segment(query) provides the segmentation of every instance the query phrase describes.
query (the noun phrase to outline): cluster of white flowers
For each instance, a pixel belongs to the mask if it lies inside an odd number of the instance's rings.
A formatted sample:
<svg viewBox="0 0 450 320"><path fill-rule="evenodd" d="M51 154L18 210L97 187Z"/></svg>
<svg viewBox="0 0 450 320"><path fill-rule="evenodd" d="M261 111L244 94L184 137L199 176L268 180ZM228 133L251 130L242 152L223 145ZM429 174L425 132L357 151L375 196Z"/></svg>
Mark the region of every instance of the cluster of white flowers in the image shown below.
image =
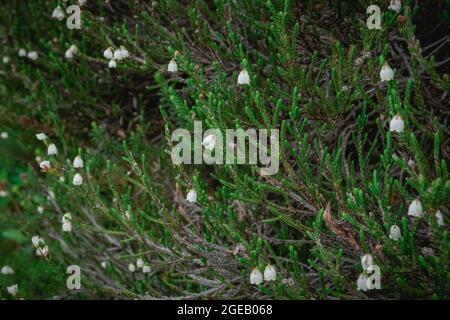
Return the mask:
<svg viewBox="0 0 450 320"><path fill-rule="evenodd" d="M36 255L45 257L48 255L49 251L49 249L44 240L37 235L36 235L31 238L32 243L36 249Z"/></svg>
<svg viewBox="0 0 450 320"><path fill-rule="evenodd" d="M65 58L71 60L69 59L73 59L74 55L78 52L78 49L76 45L72 45L69 47L70 48L66 50L65 54Z"/></svg>
<svg viewBox="0 0 450 320"><path fill-rule="evenodd" d="M142 270L143 273L150 273L151 271L151 270L150 266L146 264L142 258L138 258L136 262L136 266L134 263L130 263L128 266L129 271L133 273L136 272L137 268Z"/></svg>
<svg viewBox="0 0 450 320"><path fill-rule="evenodd" d="M71 232L72 230L72 222L71 224L72 217L70 213L65 213L62 218L62 231L65 232Z"/></svg>
<svg viewBox="0 0 450 320"><path fill-rule="evenodd" d="M76 169L80 169L84 167L84 163L82 159L78 154L74 159L73 162L73 167ZM76 173L73 178L73 182L72 180L73 185L77 186L81 186L83 182L83 178L80 173Z"/></svg>
<svg viewBox="0 0 450 320"><path fill-rule="evenodd" d="M373 265L373 258L371 254L367 254L361 257L361 264L363 269L363 273L360 274L357 281L357 290L362 291L366 291L374 289L374 287L368 285L368 278L366 272L367 269Z"/></svg>
<svg viewBox="0 0 450 320"><path fill-rule="evenodd" d="M120 46L118 49L114 50L110 47L106 49L103 53L104 58L109 60L108 67L111 68L116 68L117 66L117 62L129 57L130 56L128 51L124 46Z"/></svg>
<svg viewBox="0 0 450 320"><path fill-rule="evenodd" d="M264 274L256 267L253 269L250 275L250 284L256 285L260 285L263 281L269 282L270 281L275 281L276 279L276 270L274 266L270 264L269 264L265 267Z"/></svg>
<svg viewBox="0 0 450 320"><path fill-rule="evenodd" d="M31 51L27 53L27 52L24 48L20 48L22 49L19 49L18 54L19 57L27 57L31 60L33 60L33 61L38 59L38 53L35 51Z"/></svg>

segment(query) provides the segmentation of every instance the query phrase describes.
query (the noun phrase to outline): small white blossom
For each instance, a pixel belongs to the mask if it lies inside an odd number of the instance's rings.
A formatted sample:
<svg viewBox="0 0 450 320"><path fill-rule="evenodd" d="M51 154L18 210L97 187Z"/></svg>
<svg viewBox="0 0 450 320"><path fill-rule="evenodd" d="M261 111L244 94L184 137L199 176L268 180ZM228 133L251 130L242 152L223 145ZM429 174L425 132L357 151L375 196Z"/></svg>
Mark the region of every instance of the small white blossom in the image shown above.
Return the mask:
<svg viewBox="0 0 450 320"><path fill-rule="evenodd" d="M132 263L131 262L128 266L129 271L133 273L134 272L136 271L136 266Z"/></svg>
<svg viewBox="0 0 450 320"><path fill-rule="evenodd" d="M63 216L61 221L62 223L69 222L71 221L72 217L70 213L65 213Z"/></svg>
<svg viewBox="0 0 450 320"><path fill-rule="evenodd" d="M83 180L82 176L78 173L73 177L73 185L78 186L82 185L83 181Z"/></svg>
<svg viewBox="0 0 450 320"><path fill-rule="evenodd" d="M401 230L397 225L393 225L390 227L390 231L389 238L395 241L398 241L401 237Z"/></svg>
<svg viewBox="0 0 450 320"><path fill-rule="evenodd" d="M267 281L275 281L276 279L276 270L274 266L270 264L268 264L265 269L264 272L264 280Z"/></svg>
<svg viewBox="0 0 450 320"><path fill-rule="evenodd" d="M106 261L102 261L101 263L101 267L104 269L108 268L107 267L107 262Z"/></svg>
<svg viewBox="0 0 450 320"><path fill-rule="evenodd" d="M129 53L127 49L123 46L120 46L120 50L121 52L122 58L127 58L129 57Z"/></svg>
<svg viewBox="0 0 450 320"><path fill-rule="evenodd" d="M1 132L0 137L2 139L8 139L9 135L8 132Z"/></svg>
<svg viewBox="0 0 450 320"><path fill-rule="evenodd" d="M40 163L39 165L41 169L45 171L50 169L51 165L49 161L45 160L41 162Z"/></svg>
<svg viewBox="0 0 450 320"><path fill-rule="evenodd" d="M390 2L390 6L389 4L388 9L395 11L398 13L401 10L402 6L401 0L391 0Z"/></svg>
<svg viewBox="0 0 450 320"><path fill-rule="evenodd" d="M217 140L216 136L211 134L211 135L206 136L203 140L202 145L208 150L213 150L215 146Z"/></svg>
<svg viewBox="0 0 450 320"><path fill-rule="evenodd" d="M36 250L36 254L37 256L41 256L45 257L47 256L49 252L48 247L46 244L44 247L38 247Z"/></svg>
<svg viewBox="0 0 450 320"><path fill-rule="evenodd" d="M144 262L142 258L139 258L136 263L136 266L139 268L143 268L144 264Z"/></svg>
<svg viewBox="0 0 450 320"><path fill-rule="evenodd" d="M10 58L8 56L4 56L2 59L3 64L8 64L10 62Z"/></svg>
<svg viewBox="0 0 450 320"><path fill-rule="evenodd" d="M45 244L44 240L37 235L33 236L31 240L33 245L36 247L38 247L42 244Z"/></svg>
<svg viewBox="0 0 450 320"><path fill-rule="evenodd" d="M113 59L119 61L123 59L124 58L122 54L122 50L118 49L117 48L114 52L114 56Z"/></svg>
<svg viewBox="0 0 450 320"><path fill-rule="evenodd" d="M72 59L77 52L78 52L78 47L77 49L76 45L71 45L71 47L70 48L66 50L65 54L65 58L68 59Z"/></svg>
<svg viewBox="0 0 450 320"><path fill-rule="evenodd" d="M84 167L84 163L81 157L77 155L74 160L73 163L73 167L76 168L82 168Z"/></svg>
<svg viewBox="0 0 450 320"><path fill-rule="evenodd" d="M8 293L12 295L12 296L16 296L17 294L18 289L18 285L17 284L13 284L15 285L9 286L7 288Z"/></svg>
<svg viewBox="0 0 450 320"><path fill-rule="evenodd" d="M386 62L381 69L380 74L380 78L382 82L385 81L389 81L393 79L394 77L394 72L387 62Z"/></svg>
<svg viewBox="0 0 450 320"><path fill-rule="evenodd" d="M65 177L63 176L62 175L59 179L60 182L64 183L65 181Z"/></svg>
<svg viewBox="0 0 450 320"><path fill-rule="evenodd" d="M83 6L86 2L88 0L78 0L78 4L79 6Z"/></svg>
<svg viewBox="0 0 450 320"><path fill-rule="evenodd" d="M4 197L8 196L8 192L4 190L0 190L0 197Z"/></svg>
<svg viewBox="0 0 450 320"><path fill-rule="evenodd" d="M37 209L38 213L41 214L44 212L44 208L42 206L38 206Z"/></svg>
<svg viewBox="0 0 450 320"><path fill-rule="evenodd" d="M403 132L404 128L404 122L401 116L402 115L396 114L398 115L394 116L390 122L389 126L389 130L392 132L399 132L399 133Z"/></svg>
<svg viewBox="0 0 450 320"><path fill-rule="evenodd" d="M178 71L178 66L176 61L174 60L176 59L171 59L167 67L167 71L170 72L174 73Z"/></svg>
<svg viewBox="0 0 450 320"><path fill-rule="evenodd" d="M250 275L250 284L258 285L262 283L263 281L263 275L256 266L252 271Z"/></svg>
<svg viewBox="0 0 450 320"><path fill-rule="evenodd" d="M61 7L59 6L58 6L53 10L52 17L52 18L56 19L60 21L63 20L65 16L63 11Z"/></svg>
<svg viewBox="0 0 450 320"><path fill-rule="evenodd" d="M195 189L191 189L188 193L186 197L186 200L191 203L195 203L197 200L197 194Z"/></svg>
<svg viewBox="0 0 450 320"><path fill-rule="evenodd" d="M150 266L146 265L144 265L142 269L143 273L150 273L151 271L151 270Z"/></svg>
<svg viewBox="0 0 450 320"><path fill-rule="evenodd" d="M33 61L38 59L38 53L36 51L32 51L28 53L27 56L29 59L33 60Z"/></svg>
<svg viewBox="0 0 450 320"><path fill-rule="evenodd" d="M57 155L57 150L56 145L52 143L52 144L49 145L47 150L47 154L50 156L53 155Z"/></svg>
<svg viewBox="0 0 450 320"><path fill-rule="evenodd" d="M108 59L109 60L113 58L113 52L111 47L110 47L106 49L103 53L104 58Z"/></svg>
<svg viewBox="0 0 450 320"><path fill-rule="evenodd" d="M6 266L3 266L1 270L1 274L6 275L11 275L15 273L14 269L10 266L8 265L4 265Z"/></svg>
<svg viewBox="0 0 450 320"><path fill-rule="evenodd" d="M243 69L244 70L241 70L238 76L237 83L237 84L241 85L245 85L250 84L250 76L247 70Z"/></svg>
<svg viewBox="0 0 450 320"><path fill-rule="evenodd" d="M408 209L408 215L411 216L420 218L424 216L424 211L423 213L422 205L419 199L415 199L410 205Z"/></svg>
<svg viewBox="0 0 450 320"><path fill-rule="evenodd" d="M443 226L445 225L444 220L444 218L442 213L439 209L435 214L436 220L437 218L437 223L439 226Z"/></svg>
<svg viewBox="0 0 450 320"><path fill-rule="evenodd" d="M361 264L363 268L363 270L367 270L367 268L373 265L373 258L371 254L367 254L361 257Z"/></svg>
<svg viewBox="0 0 450 320"><path fill-rule="evenodd" d="M37 135L36 133L36 138L41 141L45 140L46 138L47 140L47 136L43 133L38 133Z"/></svg>
<svg viewBox="0 0 450 320"><path fill-rule="evenodd" d="M20 50L19 48L18 55L20 57L26 57L27 55L27 53L25 49L21 48Z"/></svg>
<svg viewBox="0 0 450 320"><path fill-rule="evenodd" d="M357 282L357 290L360 291L368 291L367 280L368 280L366 274L363 273L359 275Z"/></svg>
<svg viewBox="0 0 450 320"><path fill-rule="evenodd" d="M108 67L111 68L116 68L117 66L117 64L115 60L113 59L111 59L108 64Z"/></svg>
<svg viewBox="0 0 450 320"><path fill-rule="evenodd" d="M67 221L63 223L62 226L62 231L65 232L71 232L72 230L72 225L70 221Z"/></svg>

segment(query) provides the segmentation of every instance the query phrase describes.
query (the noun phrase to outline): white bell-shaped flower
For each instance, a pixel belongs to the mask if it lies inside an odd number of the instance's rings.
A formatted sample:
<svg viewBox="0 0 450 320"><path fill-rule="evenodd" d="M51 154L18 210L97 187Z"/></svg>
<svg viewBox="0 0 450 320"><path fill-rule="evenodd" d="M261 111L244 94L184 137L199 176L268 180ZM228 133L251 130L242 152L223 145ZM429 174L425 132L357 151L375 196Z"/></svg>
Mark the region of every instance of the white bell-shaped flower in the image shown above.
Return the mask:
<svg viewBox="0 0 450 320"><path fill-rule="evenodd" d="M17 294L18 289L18 285L17 284L13 284L15 285L9 286L6 288L8 293L12 295L12 296L16 296Z"/></svg>
<svg viewBox="0 0 450 320"><path fill-rule="evenodd" d="M276 270L274 266L270 264L268 264L265 269L264 272L264 280L267 281L275 281L276 279Z"/></svg>
<svg viewBox="0 0 450 320"><path fill-rule="evenodd" d="M120 46L119 50L120 48L122 58L124 58L124 59L129 57L129 53L127 49L123 46Z"/></svg>
<svg viewBox="0 0 450 320"><path fill-rule="evenodd" d="M143 273L150 273L151 271L151 270L150 266L146 265L144 265L142 269Z"/></svg>
<svg viewBox="0 0 450 320"><path fill-rule="evenodd" d="M109 60L112 59L114 54L111 47L110 47L106 49L103 53L104 58Z"/></svg>
<svg viewBox="0 0 450 320"><path fill-rule="evenodd" d="M63 223L66 222L70 222L72 218L71 214L69 213L65 213L62 218L61 222Z"/></svg>
<svg viewBox="0 0 450 320"><path fill-rule="evenodd" d="M207 135L203 140L202 144L205 148L205 149L209 150L213 150L215 146L217 139L215 135L211 134L209 135Z"/></svg>
<svg viewBox="0 0 450 320"><path fill-rule="evenodd" d="M73 167L76 168L82 168L84 167L84 163L82 159L79 155L77 155L74 160L73 163Z"/></svg>
<svg viewBox="0 0 450 320"><path fill-rule="evenodd" d="M51 155L57 155L57 149L56 145L52 143L52 144L49 145L47 150L47 154L50 156Z"/></svg>
<svg viewBox="0 0 450 320"><path fill-rule="evenodd" d="M78 52L78 47L77 49L76 45L71 45L71 47L69 47L65 53L65 58L68 59L72 59L77 52Z"/></svg>
<svg viewBox="0 0 450 320"><path fill-rule="evenodd" d="M40 165L41 170L46 171L50 169L51 165L49 161L45 160L41 162L40 161L39 167Z"/></svg>
<svg viewBox="0 0 450 320"><path fill-rule="evenodd" d="M36 248L36 254L37 256L41 256L46 257L48 255L49 251L48 247L46 244L45 246Z"/></svg>
<svg viewBox="0 0 450 320"><path fill-rule="evenodd" d="M121 49L117 49L114 51L114 55L113 59L119 61L123 59L124 58L122 54L122 50Z"/></svg>
<svg viewBox="0 0 450 320"><path fill-rule="evenodd" d="M444 220L444 218L442 213L439 209L435 214L436 220L437 220L437 224L440 226L444 226L445 225Z"/></svg>
<svg viewBox="0 0 450 320"><path fill-rule="evenodd" d="M0 138L3 139L8 139L9 135L8 132L4 131L6 132L2 132L0 135Z"/></svg>
<svg viewBox="0 0 450 320"><path fill-rule="evenodd" d="M415 199L410 205L408 209L408 215L411 216L420 218L424 216L424 211L423 213L422 205L419 199Z"/></svg>
<svg viewBox="0 0 450 320"><path fill-rule="evenodd" d="M132 263L131 262L128 266L128 270L133 273L136 271L136 266Z"/></svg>
<svg viewBox="0 0 450 320"><path fill-rule="evenodd" d="M37 209L38 213L41 214L44 212L44 208L42 206L38 206Z"/></svg>
<svg viewBox="0 0 450 320"><path fill-rule="evenodd" d="M380 74L380 78L382 82L385 81L389 81L393 79L394 77L394 72L387 62L386 62L381 69Z"/></svg>
<svg viewBox="0 0 450 320"><path fill-rule="evenodd" d="M397 225L393 225L390 227L390 231L389 238L395 241L398 241L401 237L401 230Z"/></svg>
<svg viewBox="0 0 450 320"><path fill-rule="evenodd" d="M402 7L402 5L401 0L391 0L390 2L390 6L389 4L388 9L395 11L398 13L399 13Z"/></svg>
<svg viewBox="0 0 450 320"><path fill-rule="evenodd" d="M400 133L404 131L405 124L401 116L401 115L398 114L392 118L389 125L389 130L392 132L398 132Z"/></svg>
<svg viewBox="0 0 450 320"><path fill-rule="evenodd" d="M108 268L107 267L107 262L106 261L102 261L101 263L101 267L104 269Z"/></svg>
<svg viewBox="0 0 450 320"><path fill-rule="evenodd" d="M260 285L263 281L263 275L257 267L255 267L252 271L250 275L250 284L256 285Z"/></svg>
<svg viewBox="0 0 450 320"><path fill-rule="evenodd" d="M53 10L52 14L52 18L56 19L60 21L64 19L65 15L61 7L59 6L58 6Z"/></svg>
<svg viewBox="0 0 450 320"><path fill-rule="evenodd" d="M136 266L139 268L143 268L144 264L144 262L142 258L138 258L140 259L137 259Z"/></svg>
<svg viewBox="0 0 450 320"><path fill-rule="evenodd" d="M365 273L361 273L358 278L357 283L357 290L360 291L368 291L367 281L368 279Z"/></svg>
<svg viewBox="0 0 450 320"><path fill-rule="evenodd" d="M250 76L247 70L243 69L244 70L241 70L238 76L237 83L237 84L242 85L246 85L250 84Z"/></svg>
<svg viewBox="0 0 450 320"><path fill-rule="evenodd" d="M63 223L62 226L62 231L65 232L71 232L72 230L72 223L69 221L67 221Z"/></svg>
<svg viewBox="0 0 450 320"><path fill-rule="evenodd" d="M32 51L28 53L27 56L30 59L34 61L38 59L38 53L36 51Z"/></svg>
<svg viewBox="0 0 450 320"><path fill-rule="evenodd" d="M367 270L367 268L373 265L373 258L371 254L367 254L361 257L361 263L363 270Z"/></svg>
<svg viewBox="0 0 450 320"><path fill-rule="evenodd" d="M44 133L38 133L37 135L36 133L36 138L41 141L45 140L47 137Z"/></svg>
<svg viewBox="0 0 450 320"><path fill-rule="evenodd" d="M0 272L2 273L0 274L7 275L11 275L15 273L14 269L10 266L8 265L4 265L6 266L3 266Z"/></svg>
<svg viewBox="0 0 450 320"><path fill-rule="evenodd" d="M171 59L167 67L167 71L173 73L178 72L178 66L176 61L174 60L176 59Z"/></svg>
<svg viewBox="0 0 450 320"><path fill-rule="evenodd" d="M27 56L27 52L24 48L20 48L18 52L18 56L21 57L25 57Z"/></svg>
<svg viewBox="0 0 450 320"><path fill-rule="evenodd" d="M197 200L197 194L195 189L191 189L188 193L186 197L186 200L191 203L195 203Z"/></svg>
<svg viewBox="0 0 450 320"><path fill-rule="evenodd" d="M37 235L36 235L31 238L32 243L35 247L39 247L41 244L45 244L44 240Z"/></svg>
<svg viewBox="0 0 450 320"><path fill-rule="evenodd" d="M78 186L82 185L83 181L83 180L82 176L78 173L73 177L73 185Z"/></svg>
<svg viewBox="0 0 450 320"><path fill-rule="evenodd" d="M117 64L115 60L113 59L111 59L108 64L108 67L113 69L117 67Z"/></svg>

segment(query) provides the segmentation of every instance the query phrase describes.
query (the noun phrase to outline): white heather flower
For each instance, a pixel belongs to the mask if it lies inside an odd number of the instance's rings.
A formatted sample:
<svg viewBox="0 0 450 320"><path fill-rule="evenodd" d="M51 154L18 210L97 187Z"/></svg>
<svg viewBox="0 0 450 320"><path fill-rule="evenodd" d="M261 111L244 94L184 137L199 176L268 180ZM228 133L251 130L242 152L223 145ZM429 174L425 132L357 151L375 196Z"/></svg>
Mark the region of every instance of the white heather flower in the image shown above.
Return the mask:
<svg viewBox="0 0 450 320"><path fill-rule="evenodd" d="M143 268L144 264L144 262L142 258L139 258L136 263L136 266L139 268Z"/></svg>
<svg viewBox="0 0 450 320"><path fill-rule="evenodd" d="M264 280L267 281L275 281L276 279L276 270L274 266L270 264L268 264L265 269L264 272Z"/></svg>
<svg viewBox="0 0 450 320"><path fill-rule="evenodd" d="M41 214L44 212L44 208L42 206L38 206L37 209L38 213Z"/></svg>
<svg viewBox="0 0 450 320"><path fill-rule="evenodd" d="M25 49L21 48L20 48L18 52L18 56L21 57L26 57L27 55L27 53Z"/></svg>
<svg viewBox="0 0 450 320"><path fill-rule="evenodd" d="M134 272L136 271L136 266L132 263L131 262L128 266L129 271L133 273Z"/></svg>
<svg viewBox="0 0 450 320"><path fill-rule="evenodd" d="M250 275L250 284L258 285L262 283L263 281L263 275L256 266L252 271Z"/></svg>
<svg viewBox="0 0 450 320"><path fill-rule="evenodd" d="M410 205L408 209L408 214L409 216L418 217L420 218L424 216L424 211L423 213L422 205L419 199L415 199Z"/></svg>
<svg viewBox="0 0 450 320"><path fill-rule="evenodd" d="M52 17L52 18L56 19L60 21L63 20L65 16L63 11L61 7L59 6L58 6L53 10Z"/></svg>
<svg viewBox="0 0 450 320"><path fill-rule="evenodd" d="M8 287L7 288L8 293L12 295L12 296L16 296L17 294L18 289L18 285L16 284L13 285Z"/></svg>
<svg viewBox="0 0 450 320"><path fill-rule="evenodd" d="M83 181L83 180L82 176L78 173L73 177L73 185L78 186L82 185Z"/></svg>
<svg viewBox="0 0 450 320"><path fill-rule="evenodd" d="M53 191L50 190L49 189L47 198L50 202L50 200L54 200L55 199L55 195Z"/></svg>
<svg viewBox="0 0 450 320"><path fill-rule="evenodd" d="M65 177L63 176L62 175L59 179L60 182L64 183L65 181Z"/></svg>
<svg viewBox="0 0 450 320"><path fill-rule="evenodd" d="M74 45L70 45L72 46L65 52L65 58L68 59L72 59L77 52L78 52L78 48Z"/></svg>
<svg viewBox="0 0 450 320"><path fill-rule="evenodd" d="M211 135L206 136L203 140L202 145L208 150L213 150L215 146L217 140L216 136L211 134Z"/></svg>
<svg viewBox="0 0 450 320"><path fill-rule="evenodd" d="M144 265L142 269L143 273L150 273L151 271L151 270L150 266L146 265Z"/></svg>
<svg viewBox="0 0 450 320"><path fill-rule="evenodd" d="M9 135L8 132L3 132L0 134L0 138L3 139L8 139Z"/></svg>
<svg viewBox="0 0 450 320"><path fill-rule="evenodd" d="M241 85L245 85L250 84L250 76L247 70L243 69L244 70L241 70L238 76L237 83L237 84Z"/></svg>
<svg viewBox="0 0 450 320"><path fill-rule="evenodd" d="M46 257L48 254L48 246L46 245L43 247L38 247L36 250L36 254L37 256L41 256Z"/></svg>
<svg viewBox="0 0 450 320"><path fill-rule="evenodd" d="M394 77L394 72L387 62L386 62L381 69L380 74L380 78L382 82L385 81L389 81L393 79Z"/></svg>
<svg viewBox="0 0 450 320"><path fill-rule="evenodd" d="M51 155L55 155L57 154L57 150L56 145L52 143L52 144L49 145L47 150L47 154L50 156Z"/></svg>
<svg viewBox="0 0 450 320"><path fill-rule="evenodd" d="M70 213L65 213L63 216L61 221L63 222L61 223L70 222L72 218L72 217Z"/></svg>
<svg viewBox="0 0 450 320"><path fill-rule="evenodd" d="M402 7L402 5L401 0L391 0L390 2L390 6L389 4L388 9L393 10L397 12L401 12L400 11Z"/></svg>
<svg viewBox="0 0 450 320"><path fill-rule="evenodd" d="M191 189L188 193L186 197L186 200L191 203L195 203L197 200L197 194L195 189Z"/></svg>
<svg viewBox="0 0 450 320"><path fill-rule="evenodd" d="M81 157L80 156L76 156L73 162L73 167L76 168L82 168L84 167L84 163Z"/></svg>
<svg viewBox="0 0 450 320"><path fill-rule="evenodd" d="M444 226L444 220L442 212L439 209L435 214L435 216L437 220L437 224L440 226Z"/></svg>
<svg viewBox="0 0 450 320"><path fill-rule="evenodd" d="M32 51L28 53L27 56L29 59L33 60L37 60L38 58L38 53L36 51Z"/></svg>
<svg viewBox="0 0 450 320"><path fill-rule="evenodd" d="M107 262L106 261L102 261L101 263L101 267L104 269L108 268L107 267Z"/></svg>
<svg viewBox="0 0 450 320"><path fill-rule="evenodd" d="M368 289L367 282L367 278L366 274L363 273L359 275L357 282L357 290L360 291L367 291Z"/></svg>
<svg viewBox="0 0 450 320"><path fill-rule="evenodd" d="M11 275L15 273L13 268L11 266L7 265L3 266L1 270L1 274L6 275Z"/></svg>
<svg viewBox="0 0 450 320"><path fill-rule="evenodd" d="M178 66L176 61L174 60L176 59L171 59L167 67L167 71L170 72L174 73L178 71Z"/></svg>
<svg viewBox="0 0 450 320"><path fill-rule="evenodd" d="M3 64L8 64L10 62L10 58L8 56L4 56L2 59Z"/></svg>
<svg viewBox="0 0 450 320"><path fill-rule="evenodd" d="M120 46L120 50L121 52L122 58L127 58L129 57L129 53L127 49L123 46Z"/></svg>
<svg viewBox="0 0 450 320"><path fill-rule="evenodd" d="M390 227L390 231L389 238L395 241L398 241L401 237L401 230L397 225L393 225Z"/></svg>
<svg viewBox="0 0 450 320"><path fill-rule="evenodd" d="M36 235L34 236L33 236L31 240L33 245L36 247L39 247L41 243L42 244L45 244L44 240L37 235Z"/></svg>
<svg viewBox="0 0 450 320"><path fill-rule="evenodd" d="M104 58L108 59L109 60L113 58L113 52L111 47L110 47L106 49L103 53Z"/></svg>
<svg viewBox="0 0 450 320"><path fill-rule="evenodd" d="M45 140L47 137L44 133L38 133L37 135L36 133L36 138L41 141Z"/></svg>
<svg viewBox="0 0 450 320"><path fill-rule="evenodd" d="M40 163L39 165L41 169L45 171L46 170L50 169L51 165L49 161L45 160L41 162Z"/></svg>
<svg viewBox="0 0 450 320"><path fill-rule="evenodd" d="M62 231L65 232L71 232L72 230L72 225L70 221L67 221L63 223L62 226Z"/></svg>
<svg viewBox="0 0 450 320"><path fill-rule="evenodd" d="M117 48L114 52L114 56L113 59L119 61L123 59L124 58L122 54L122 50L118 49Z"/></svg>
<svg viewBox="0 0 450 320"><path fill-rule="evenodd" d="M108 64L108 67L111 68L116 68L117 66L117 64L115 60L113 59L111 59Z"/></svg>
<svg viewBox="0 0 450 320"><path fill-rule="evenodd" d="M367 254L361 257L361 264L363 268L363 270L365 270L369 267L373 265L373 258L371 254Z"/></svg>
<svg viewBox="0 0 450 320"><path fill-rule="evenodd" d="M404 128L404 122L401 116L402 115L396 114L398 115L394 116L390 122L389 126L389 130L392 132L399 132L399 133L403 132Z"/></svg>

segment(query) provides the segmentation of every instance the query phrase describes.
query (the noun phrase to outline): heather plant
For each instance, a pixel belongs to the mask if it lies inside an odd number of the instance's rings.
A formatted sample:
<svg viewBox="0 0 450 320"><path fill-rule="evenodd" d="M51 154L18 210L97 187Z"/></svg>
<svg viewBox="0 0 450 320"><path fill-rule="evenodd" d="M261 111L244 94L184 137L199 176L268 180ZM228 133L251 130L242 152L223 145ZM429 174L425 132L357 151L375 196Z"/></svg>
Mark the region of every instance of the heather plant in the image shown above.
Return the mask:
<svg viewBox="0 0 450 320"><path fill-rule="evenodd" d="M181 1L22 1L14 0L0 3L0 57L0 132L5 132L0 141L0 266L8 266L0 276L0 298L249 299L445 299L449 298L449 141L449 1L291 1L287 0ZM193 133L196 121L225 135L227 129L279 130L278 171L266 176L255 163L194 164L174 163L170 153L176 145L171 133L180 128ZM380 7L380 28L368 28L368 6ZM202 136L204 149L215 149L215 138ZM79 8L80 29L67 27L77 23L73 4ZM73 284L78 268L81 276L81 288Z"/></svg>

